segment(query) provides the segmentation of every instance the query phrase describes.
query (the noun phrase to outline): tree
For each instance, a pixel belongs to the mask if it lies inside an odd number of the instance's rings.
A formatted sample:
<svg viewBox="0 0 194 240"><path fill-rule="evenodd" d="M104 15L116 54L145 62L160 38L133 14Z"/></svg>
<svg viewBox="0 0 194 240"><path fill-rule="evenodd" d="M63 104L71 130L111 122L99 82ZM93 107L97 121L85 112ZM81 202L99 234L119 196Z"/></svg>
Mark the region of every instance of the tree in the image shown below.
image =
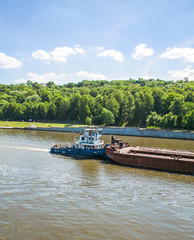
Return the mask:
<svg viewBox="0 0 194 240"><path fill-rule="evenodd" d="M27 102L31 102L29 101L34 102L40 102L41 100L40 96L37 94L33 94L35 95L28 96L26 99Z"/></svg>
<svg viewBox="0 0 194 240"><path fill-rule="evenodd" d="M37 82L33 82L35 83L32 83L32 87L35 89L41 89L43 86Z"/></svg>
<svg viewBox="0 0 194 240"><path fill-rule="evenodd" d="M194 130L194 110L192 110L188 112L183 118L183 127L189 130Z"/></svg>
<svg viewBox="0 0 194 240"><path fill-rule="evenodd" d="M70 113L69 115L70 109L70 103L69 99L65 98L66 97L62 98L63 97L59 98L58 98L56 102L57 109L56 118L57 119L61 121L65 121L70 119Z"/></svg>
<svg viewBox="0 0 194 240"><path fill-rule="evenodd" d="M51 89L55 89L56 86L54 82L53 81L49 81L46 85L46 87Z"/></svg>
<svg viewBox="0 0 194 240"><path fill-rule="evenodd" d="M140 92L135 94L135 123L138 125L143 125L143 127L146 123L147 116L149 115L153 108L154 102L154 100L152 96L151 92L145 89L141 91Z"/></svg>
<svg viewBox="0 0 194 240"><path fill-rule="evenodd" d="M48 110L47 117L49 120L55 120L56 118L57 109L55 103L51 103L49 106Z"/></svg>
<svg viewBox="0 0 194 240"><path fill-rule="evenodd" d="M103 103L103 99L102 95L98 94L94 100L92 100L94 99L90 100L90 108L92 116L91 115L92 119L92 122L96 124L101 124L100 121L100 116L103 106L102 108Z"/></svg>
<svg viewBox="0 0 194 240"><path fill-rule="evenodd" d="M47 118L47 114L49 109L49 103L47 102L44 102L40 103L40 104L38 108L39 118L41 120L45 120L46 122Z"/></svg>
<svg viewBox="0 0 194 240"><path fill-rule="evenodd" d="M173 114L178 116L177 123L178 128L182 128L182 123L183 117L185 113L186 108L185 105L184 99L183 96L180 95L176 97L175 98L173 102L172 101L170 106L169 108L172 113Z"/></svg>
<svg viewBox="0 0 194 240"><path fill-rule="evenodd" d="M80 120L80 115L79 117L80 109L80 103L81 95L79 93L75 93L70 99L69 115L71 120Z"/></svg>
<svg viewBox="0 0 194 240"><path fill-rule="evenodd" d="M24 109L23 119L25 120L34 119L32 120L37 120L38 116L38 110L39 104L35 102L25 102L24 105L25 106Z"/></svg>
<svg viewBox="0 0 194 240"><path fill-rule="evenodd" d="M50 91L46 90L44 90L41 94L42 101L45 102L51 102L52 97L52 93Z"/></svg>
<svg viewBox="0 0 194 240"><path fill-rule="evenodd" d="M187 102L194 102L194 93L190 91L188 91L186 95L185 100Z"/></svg>
<svg viewBox="0 0 194 240"><path fill-rule="evenodd" d="M18 103L22 103L20 104L24 103L26 98L24 94L21 94L16 97L16 102Z"/></svg>
<svg viewBox="0 0 194 240"><path fill-rule="evenodd" d="M72 88L76 86L76 84L71 82L66 85L68 88Z"/></svg>
<svg viewBox="0 0 194 240"><path fill-rule="evenodd" d="M178 117L177 115L173 115L171 112L165 115L164 116L161 121L162 128L163 127L168 129L172 129L176 127L177 125L177 121Z"/></svg>
<svg viewBox="0 0 194 240"><path fill-rule="evenodd" d="M90 94L92 97L96 97L98 93L97 89L96 88L92 88L94 89L91 89Z"/></svg>
<svg viewBox="0 0 194 240"><path fill-rule="evenodd" d="M24 105L14 102L13 102L9 104L6 104L4 108L3 109L3 118L7 120L23 120L24 106Z"/></svg>
<svg viewBox="0 0 194 240"><path fill-rule="evenodd" d="M105 108L103 108L101 112L100 118L101 124L108 125L113 125L115 122L114 114L110 111Z"/></svg>
<svg viewBox="0 0 194 240"><path fill-rule="evenodd" d="M151 114L147 117L146 124L148 127L159 127L161 126L162 118L162 117L155 112L151 112Z"/></svg>
<svg viewBox="0 0 194 240"><path fill-rule="evenodd" d="M123 112L123 115L126 115L126 120L128 121L128 125L131 125L133 123L134 115L135 103L134 96L129 92L128 92L124 99L124 102L126 102L126 106L125 103L123 107L122 106L123 110L122 108Z"/></svg>
<svg viewBox="0 0 194 240"><path fill-rule="evenodd" d="M82 123L85 123L86 122L86 118L90 116L91 113L89 105L89 96L87 95L83 95L80 99L79 115L79 117Z"/></svg>
<svg viewBox="0 0 194 240"><path fill-rule="evenodd" d="M154 105L153 109L156 113L161 114L163 111L163 98L164 94L163 90L158 87L153 90Z"/></svg>
<svg viewBox="0 0 194 240"><path fill-rule="evenodd" d="M27 80L26 85L28 86L32 86L33 84L33 82L29 80Z"/></svg>
<svg viewBox="0 0 194 240"><path fill-rule="evenodd" d="M85 120L85 124L88 125L92 125L92 119L91 118L87 116Z"/></svg>
<svg viewBox="0 0 194 240"><path fill-rule="evenodd" d="M111 95L106 99L105 104L105 108L109 110L113 113L115 118L119 117L118 116L120 106L118 102L114 96L113 94Z"/></svg>
<svg viewBox="0 0 194 240"><path fill-rule="evenodd" d="M174 100L175 96L176 97L174 92L171 92L167 94L164 99L163 106L163 114L165 114L169 112L170 105L171 105Z"/></svg>

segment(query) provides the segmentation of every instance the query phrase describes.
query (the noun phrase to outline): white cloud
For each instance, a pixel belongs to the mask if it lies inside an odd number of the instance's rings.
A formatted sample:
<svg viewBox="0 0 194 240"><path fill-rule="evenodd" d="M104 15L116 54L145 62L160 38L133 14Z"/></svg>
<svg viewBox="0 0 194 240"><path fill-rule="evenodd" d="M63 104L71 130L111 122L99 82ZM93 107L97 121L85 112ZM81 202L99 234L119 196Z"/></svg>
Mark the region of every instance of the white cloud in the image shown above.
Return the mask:
<svg viewBox="0 0 194 240"><path fill-rule="evenodd" d="M162 58L175 59L184 58L185 62L194 62L194 48L188 48L190 47L184 48L179 48L176 47L172 48L167 48L165 52L160 55Z"/></svg>
<svg viewBox="0 0 194 240"><path fill-rule="evenodd" d="M66 62L68 57L71 55L75 55L79 53L80 54L84 54L84 50L77 45L73 48L67 47L58 47L53 50L54 51L48 52L47 52L43 50L38 50L32 53L32 56L37 59L44 60L50 60L60 62Z"/></svg>
<svg viewBox="0 0 194 240"><path fill-rule="evenodd" d="M71 55L75 55L77 53L76 50L73 49L68 47L57 47L59 48L55 48L54 51L51 52L51 56L53 61L64 62L68 61L67 60L67 56L68 57Z"/></svg>
<svg viewBox="0 0 194 240"><path fill-rule="evenodd" d="M179 70L172 70L168 72L174 79L179 79L177 80L184 79L186 77L192 80L194 80L194 69L190 68L192 67L187 67L187 68Z"/></svg>
<svg viewBox="0 0 194 240"><path fill-rule="evenodd" d="M54 73L48 73L41 75L34 73L28 73L26 79L20 78L22 79L16 80L16 83L24 83L28 81L26 80L29 80L33 82L44 83L48 83L46 82L52 81L56 83L57 84L61 84L65 79L66 78L66 74L60 74L58 75Z"/></svg>
<svg viewBox="0 0 194 240"><path fill-rule="evenodd" d="M75 47L75 50L77 53L84 54L84 50L82 48L81 49L79 44L78 43Z"/></svg>
<svg viewBox="0 0 194 240"><path fill-rule="evenodd" d="M23 64L21 63L23 62L19 61L13 57L8 56L5 54L0 52L0 68L8 69L11 68L17 68L21 66Z"/></svg>
<svg viewBox="0 0 194 240"><path fill-rule="evenodd" d="M52 81L56 84L65 84L63 83L67 82L67 76L73 78L73 79L77 77L82 78L82 80L86 79L91 80L108 80L108 79L105 75L98 73L90 73L86 71L79 71L81 72L74 73L64 74L66 73L58 74L52 73L48 73L40 75L35 73L28 73L25 78L21 78L15 81L15 82L19 84L21 83L25 83L29 80L33 82L44 83L48 83L46 82ZM72 82L78 81L76 80L72 80Z"/></svg>
<svg viewBox="0 0 194 240"><path fill-rule="evenodd" d="M99 50L103 50L106 49L102 46L96 48Z"/></svg>
<svg viewBox="0 0 194 240"><path fill-rule="evenodd" d="M43 50L38 50L34 52L33 51L32 55L34 58L42 60L49 60L50 58L50 54Z"/></svg>
<svg viewBox="0 0 194 240"><path fill-rule="evenodd" d="M102 51L98 54L98 56L103 57L112 57L114 60L122 62L123 60L124 62L124 57L122 53L118 51L111 49L113 50L104 50L104 47L98 47L98 50Z"/></svg>
<svg viewBox="0 0 194 240"><path fill-rule="evenodd" d="M145 75L140 77L141 78L142 78L146 80L153 79L155 78L149 75Z"/></svg>
<svg viewBox="0 0 194 240"><path fill-rule="evenodd" d="M139 45L135 47L135 51L132 55L132 56L134 59L139 60L143 58L143 57L150 56L154 54L154 50L151 48L147 48L147 45L145 44L139 44Z"/></svg>
<svg viewBox="0 0 194 240"><path fill-rule="evenodd" d="M75 75L79 77L81 77L85 79L96 80L104 80L108 79L105 75L98 73L90 73L86 71L79 71L81 72L77 72Z"/></svg>

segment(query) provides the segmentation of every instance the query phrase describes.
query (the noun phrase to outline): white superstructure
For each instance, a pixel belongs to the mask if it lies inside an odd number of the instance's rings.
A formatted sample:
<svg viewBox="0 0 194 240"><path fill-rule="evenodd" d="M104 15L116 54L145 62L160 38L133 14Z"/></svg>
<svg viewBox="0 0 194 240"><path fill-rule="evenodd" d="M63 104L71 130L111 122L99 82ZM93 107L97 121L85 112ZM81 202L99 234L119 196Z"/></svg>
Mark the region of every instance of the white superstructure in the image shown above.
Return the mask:
<svg viewBox="0 0 194 240"><path fill-rule="evenodd" d="M104 143L104 141L101 141L100 138L102 135L101 131L103 130L101 129L96 129L98 128L92 129L93 128L83 129L83 133L80 134L80 139L78 140L74 140L75 142L75 148L88 149L101 149L103 147Z"/></svg>

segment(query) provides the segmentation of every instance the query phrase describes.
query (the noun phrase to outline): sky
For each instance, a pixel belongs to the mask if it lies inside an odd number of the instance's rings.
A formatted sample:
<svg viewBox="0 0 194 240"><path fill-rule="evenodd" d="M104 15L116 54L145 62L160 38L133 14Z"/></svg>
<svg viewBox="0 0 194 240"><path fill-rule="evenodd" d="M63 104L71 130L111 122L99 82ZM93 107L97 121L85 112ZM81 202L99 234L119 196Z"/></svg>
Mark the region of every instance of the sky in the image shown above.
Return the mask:
<svg viewBox="0 0 194 240"><path fill-rule="evenodd" d="M28 79L33 82L45 83L52 81L59 85L71 82L79 82L83 80L123 80L143 78L147 79L178 80L188 78L191 82L194 78L194 0L32 0L0 0L0 84L15 84L26 83Z"/></svg>

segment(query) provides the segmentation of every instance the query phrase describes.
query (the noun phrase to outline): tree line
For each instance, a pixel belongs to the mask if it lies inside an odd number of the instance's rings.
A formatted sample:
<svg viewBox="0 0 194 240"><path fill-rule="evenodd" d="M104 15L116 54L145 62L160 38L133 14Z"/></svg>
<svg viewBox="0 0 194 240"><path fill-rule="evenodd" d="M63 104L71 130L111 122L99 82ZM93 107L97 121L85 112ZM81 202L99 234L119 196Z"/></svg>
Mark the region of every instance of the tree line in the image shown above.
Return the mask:
<svg viewBox="0 0 194 240"><path fill-rule="evenodd" d="M36 82L27 81L26 84L16 84L6 85L0 84L0 120L29 121L30 118L33 121L62 122L77 122L89 125L95 124L96 125L134 126L143 127L155 127L169 129L181 129L194 130L194 82L187 79L176 81L166 81L158 79L145 80L140 78L137 80L132 79L126 80L116 80L108 81L104 80L98 81L91 81L85 80L78 83L70 83L62 85L56 85L53 81L43 85Z"/></svg>

